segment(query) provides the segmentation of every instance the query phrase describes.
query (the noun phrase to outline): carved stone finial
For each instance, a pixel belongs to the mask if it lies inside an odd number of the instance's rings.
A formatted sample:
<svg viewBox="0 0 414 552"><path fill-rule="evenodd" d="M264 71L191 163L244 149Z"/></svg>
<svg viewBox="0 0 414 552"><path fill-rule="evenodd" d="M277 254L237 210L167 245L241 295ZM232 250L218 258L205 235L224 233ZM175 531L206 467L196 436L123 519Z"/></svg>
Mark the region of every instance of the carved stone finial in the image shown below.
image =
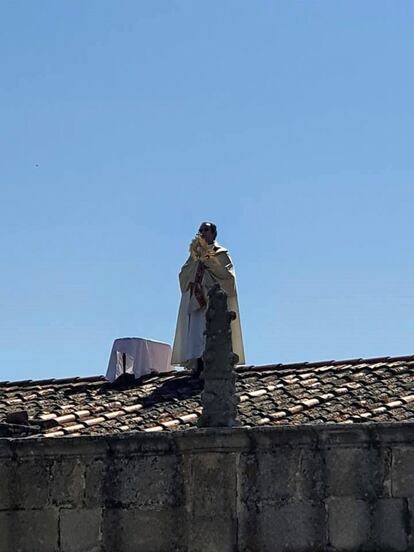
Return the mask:
<svg viewBox="0 0 414 552"><path fill-rule="evenodd" d="M227 308L227 296L217 283L208 292L209 302L206 317L206 348L203 356L204 368L203 374L204 378L204 389L202 393L202 401L203 411L198 423L198 427L230 427L236 425L237 409L238 398L235 393L235 387L236 375L234 371L234 366L238 361L238 357L232 350L231 327L231 321L235 319L236 314Z"/></svg>

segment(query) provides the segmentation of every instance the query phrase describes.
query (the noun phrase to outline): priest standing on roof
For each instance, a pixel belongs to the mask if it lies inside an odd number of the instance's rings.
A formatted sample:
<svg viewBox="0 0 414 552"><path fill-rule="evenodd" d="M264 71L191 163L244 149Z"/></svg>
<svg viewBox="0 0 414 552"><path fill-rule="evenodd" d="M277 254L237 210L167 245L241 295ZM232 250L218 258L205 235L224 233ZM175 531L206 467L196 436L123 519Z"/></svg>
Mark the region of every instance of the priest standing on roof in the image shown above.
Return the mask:
<svg viewBox="0 0 414 552"><path fill-rule="evenodd" d="M237 354L239 358L238 364L245 364L234 268L227 250L215 241L217 234L216 225L210 222L203 222L200 226L198 233L190 245L190 256L180 271L179 280L182 296L179 309L177 325L172 354L172 364L186 367L199 374L203 367L202 357L205 346L205 319L209 289L217 282L228 295L228 308L236 313L237 317L231 324L233 352Z"/></svg>

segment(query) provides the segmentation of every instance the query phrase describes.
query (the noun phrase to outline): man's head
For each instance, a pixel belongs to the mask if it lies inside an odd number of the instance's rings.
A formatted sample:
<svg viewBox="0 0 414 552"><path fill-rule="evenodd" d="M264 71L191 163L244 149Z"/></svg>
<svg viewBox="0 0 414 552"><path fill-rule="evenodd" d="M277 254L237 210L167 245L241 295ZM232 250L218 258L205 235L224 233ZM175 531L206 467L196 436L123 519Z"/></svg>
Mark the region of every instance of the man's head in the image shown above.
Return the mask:
<svg viewBox="0 0 414 552"><path fill-rule="evenodd" d="M202 222L199 229L199 234L203 237L208 244L212 244L214 241L217 235L217 229L215 224L210 222Z"/></svg>

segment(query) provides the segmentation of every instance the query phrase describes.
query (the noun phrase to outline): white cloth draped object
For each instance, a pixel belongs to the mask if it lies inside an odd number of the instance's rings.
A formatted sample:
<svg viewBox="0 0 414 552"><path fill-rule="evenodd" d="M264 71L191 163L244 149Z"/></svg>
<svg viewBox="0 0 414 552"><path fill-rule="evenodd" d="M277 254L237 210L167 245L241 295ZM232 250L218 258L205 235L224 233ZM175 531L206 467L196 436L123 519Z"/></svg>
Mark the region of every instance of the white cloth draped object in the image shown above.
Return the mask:
<svg viewBox="0 0 414 552"><path fill-rule="evenodd" d="M112 349L106 375L106 379L112 382L125 373L134 375L136 379L148 374L153 373L169 372L174 369L171 365L171 348L169 344L142 338L121 338L115 340Z"/></svg>
<svg viewBox="0 0 414 552"><path fill-rule="evenodd" d="M190 256L180 271L179 278L182 295L180 303L172 356L172 365L184 366L195 359L202 357L205 346L205 322L206 306L201 306L195 294L195 284L197 280L197 273L201 262ZM228 308L236 313L237 318L231 323L233 351L239 356L238 364L245 364L245 359L240 320L235 274L232 262L226 249L215 242L209 248L210 257L203 260L202 278L198 290L207 301L209 289L217 282L228 295Z"/></svg>

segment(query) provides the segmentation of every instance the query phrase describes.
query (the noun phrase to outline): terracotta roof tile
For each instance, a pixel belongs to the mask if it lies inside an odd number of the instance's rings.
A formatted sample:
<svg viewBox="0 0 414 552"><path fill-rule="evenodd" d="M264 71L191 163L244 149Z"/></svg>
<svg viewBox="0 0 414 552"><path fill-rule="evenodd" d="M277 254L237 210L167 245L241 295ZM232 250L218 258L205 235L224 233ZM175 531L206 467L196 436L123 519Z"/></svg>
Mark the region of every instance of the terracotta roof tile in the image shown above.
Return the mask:
<svg viewBox="0 0 414 552"><path fill-rule="evenodd" d="M106 418L102 416L100 417L99 417L84 419L82 423L89 427L92 426L97 425L105 421L106 419Z"/></svg>
<svg viewBox="0 0 414 552"><path fill-rule="evenodd" d="M151 426L153 427L145 428L144 431L149 432L162 431L164 428L161 426Z"/></svg>
<svg viewBox="0 0 414 552"><path fill-rule="evenodd" d="M76 417L75 414L67 414L69 415L64 415L56 417L55 420L59 425L64 425L70 422L72 422L76 421Z"/></svg>
<svg viewBox="0 0 414 552"><path fill-rule="evenodd" d="M414 394L410 395L409 395L401 397L402 400L408 404L409 403L410 403L414 401Z"/></svg>
<svg viewBox="0 0 414 552"><path fill-rule="evenodd" d="M63 436L66 434L61 430L57 430L59 431L54 431L45 433L44 436L47 437L54 437Z"/></svg>
<svg viewBox="0 0 414 552"><path fill-rule="evenodd" d="M128 405L123 407L123 410L129 413L132 412L134 412L142 409L143 407L143 405L138 403L139 404Z"/></svg>
<svg viewBox="0 0 414 552"><path fill-rule="evenodd" d="M74 425L69 425L64 427L63 429L64 433L68 433L69 434L74 432L78 432L86 428L84 424L72 424Z"/></svg>
<svg viewBox="0 0 414 552"><path fill-rule="evenodd" d="M174 419L162 423L161 425L164 427L168 428L175 427L180 424L180 420L176 419Z"/></svg>
<svg viewBox="0 0 414 552"><path fill-rule="evenodd" d="M104 434L138 430L150 432L179 430L196 426L201 409L202 381L186 372L173 372L168 374L152 375L131 382L110 384L102 377L72 378L0 383L0 435L10 437L40 435L55 437L70 435ZM238 415L241 425L257 425L320 423L351 423L409 421L414 420L414 355L405 357L380 357L372 359L353 359L334 361L237 367L236 389L239 397ZM30 426L5 424L7 414L20 410L27 410Z"/></svg>
<svg viewBox="0 0 414 552"><path fill-rule="evenodd" d="M191 413L193 414L187 414L179 417L180 421L181 421L184 423L196 421L198 417L196 413Z"/></svg>

